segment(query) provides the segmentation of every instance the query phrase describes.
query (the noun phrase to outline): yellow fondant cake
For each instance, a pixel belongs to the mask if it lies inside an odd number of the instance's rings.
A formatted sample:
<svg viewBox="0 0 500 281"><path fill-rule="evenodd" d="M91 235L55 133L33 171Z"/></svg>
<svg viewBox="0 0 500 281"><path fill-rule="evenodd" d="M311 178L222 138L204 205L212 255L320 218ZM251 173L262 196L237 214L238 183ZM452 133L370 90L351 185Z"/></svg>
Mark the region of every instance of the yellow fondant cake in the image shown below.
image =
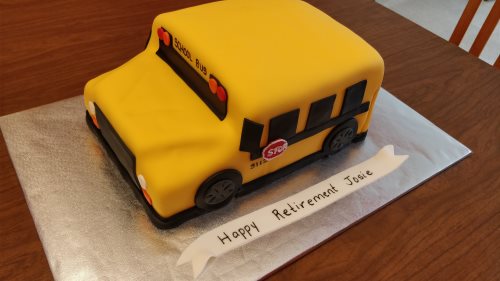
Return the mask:
<svg viewBox="0 0 500 281"><path fill-rule="evenodd" d="M159 15L154 21L150 38L145 50L123 65L88 82L85 88L84 98L90 124L114 154L135 185L153 222L160 227L172 227L196 215L224 206L236 195L251 191L267 182L323 156L336 152L351 142L363 140L370 125L370 117L383 76L383 61L379 54L358 36L319 10L304 2L292 0L249 1L241 0L229 0L202 5Z"/></svg>

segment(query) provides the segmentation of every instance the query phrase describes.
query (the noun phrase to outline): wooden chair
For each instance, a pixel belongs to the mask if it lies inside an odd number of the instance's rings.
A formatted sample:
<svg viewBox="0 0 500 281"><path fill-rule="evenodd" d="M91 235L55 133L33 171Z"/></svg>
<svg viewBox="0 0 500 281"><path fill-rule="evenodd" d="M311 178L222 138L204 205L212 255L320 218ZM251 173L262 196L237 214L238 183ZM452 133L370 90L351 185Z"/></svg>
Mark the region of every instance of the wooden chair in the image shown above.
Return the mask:
<svg viewBox="0 0 500 281"><path fill-rule="evenodd" d="M481 28L474 41L469 51L469 53L477 57L480 55L483 49L494 30L500 18L500 0L496 0L493 6ZM462 40L482 0L469 0L453 32L449 40L452 43L458 46ZM500 69L500 54L494 64L495 67Z"/></svg>

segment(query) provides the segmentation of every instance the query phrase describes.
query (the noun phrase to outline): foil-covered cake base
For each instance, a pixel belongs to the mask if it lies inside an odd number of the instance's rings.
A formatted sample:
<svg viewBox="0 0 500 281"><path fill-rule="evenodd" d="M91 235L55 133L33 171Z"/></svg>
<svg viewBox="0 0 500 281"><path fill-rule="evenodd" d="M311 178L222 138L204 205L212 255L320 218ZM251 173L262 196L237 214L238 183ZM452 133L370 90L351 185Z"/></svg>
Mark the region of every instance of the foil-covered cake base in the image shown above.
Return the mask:
<svg viewBox="0 0 500 281"><path fill-rule="evenodd" d="M60 280L193 280L190 265L174 266L182 251L199 236L212 228L296 193L372 156L385 144L394 144L397 154L407 154L411 157L395 172L304 219L211 261L199 280L255 280L265 275L407 192L469 154L470 150L383 89L378 98L368 136L365 141L355 144L335 155L318 161L249 195L238 198L227 207L191 220L174 229L160 230L153 226L141 205L113 162L108 159L97 139L87 127L82 97L77 97L6 116L0 118L0 126L55 279Z"/></svg>

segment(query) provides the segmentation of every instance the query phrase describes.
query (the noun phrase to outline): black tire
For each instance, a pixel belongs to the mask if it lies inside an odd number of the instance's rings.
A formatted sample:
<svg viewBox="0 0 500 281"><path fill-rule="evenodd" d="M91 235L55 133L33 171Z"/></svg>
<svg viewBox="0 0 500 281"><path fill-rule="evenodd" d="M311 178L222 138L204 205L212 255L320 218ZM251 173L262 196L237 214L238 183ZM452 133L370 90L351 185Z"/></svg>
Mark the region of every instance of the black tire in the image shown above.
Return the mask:
<svg viewBox="0 0 500 281"><path fill-rule="evenodd" d="M242 185L242 176L237 170L225 170L220 172L219 172L210 177L201 185L196 194L195 199L196 206L205 210L214 210L223 207L229 203L240 189Z"/></svg>
<svg viewBox="0 0 500 281"><path fill-rule="evenodd" d="M326 155L328 155L336 153L351 143L356 136L357 132L358 125L356 119L352 118L334 128L330 134L326 138L323 146L323 150Z"/></svg>

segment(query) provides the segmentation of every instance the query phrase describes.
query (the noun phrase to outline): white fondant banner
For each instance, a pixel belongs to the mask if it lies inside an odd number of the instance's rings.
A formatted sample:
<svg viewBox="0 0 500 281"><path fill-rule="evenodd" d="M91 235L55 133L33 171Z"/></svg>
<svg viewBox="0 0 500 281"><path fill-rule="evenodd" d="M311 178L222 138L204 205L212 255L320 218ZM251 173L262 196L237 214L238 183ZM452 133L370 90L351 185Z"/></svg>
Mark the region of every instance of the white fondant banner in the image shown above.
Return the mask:
<svg viewBox="0 0 500 281"><path fill-rule="evenodd" d="M371 158L287 198L272 204L220 226L200 236L184 250L177 262L177 266L191 261L195 279L202 272L210 257L216 257L221 255L310 215L318 211L357 190L379 179L397 169L408 157L407 155L394 155L394 149L392 145L387 145Z"/></svg>

